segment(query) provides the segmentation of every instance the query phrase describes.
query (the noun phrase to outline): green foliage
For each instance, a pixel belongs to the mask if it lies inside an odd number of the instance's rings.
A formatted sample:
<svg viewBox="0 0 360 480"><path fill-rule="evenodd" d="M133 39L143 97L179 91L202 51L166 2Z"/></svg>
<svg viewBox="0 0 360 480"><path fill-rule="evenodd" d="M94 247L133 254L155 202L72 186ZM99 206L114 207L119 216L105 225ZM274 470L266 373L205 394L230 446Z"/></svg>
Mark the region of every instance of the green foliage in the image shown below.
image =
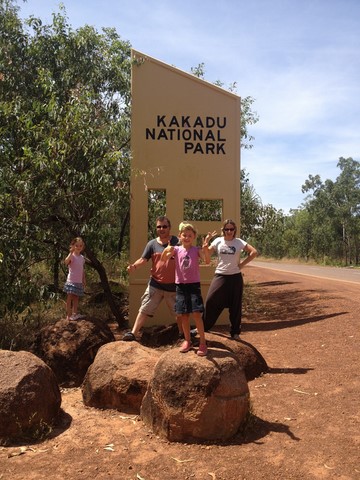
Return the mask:
<svg viewBox="0 0 360 480"><path fill-rule="evenodd" d="M148 240L157 237L156 226L156 219L160 216L166 215L166 190L158 189L148 190Z"/></svg>
<svg viewBox="0 0 360 480"><path fill-rule="evenodd" d="M240 231L242 238L250 240L249 239L255 236L257 231L260 226L261 219L262 203L254 188L250 183L249 177L246 171L242 169L241 174L241 220Z"/></svg>
<svg viewBox="0 0 360 480"><path fill-rule="evenodd" d="M262 206L260 218L259 227L256 233L256 247L261 255L268 256L279 259L285 256L285 252L283 238L285 230L285 217L282 210L277 210L271 205Z"/></svg>
<svg viewBox="0 0 360 480"><path fill-rule="evenodd" d="M309 175L303 186L302 191L309 194L302 208L291 211L289 215L284 215L281 210L277 210L271 205L262 205L245 172L242 172L241 207L242 214L241 223L241 233L243 237L255 245L261 255L274 258L295 258L307 261L312 260L322 264L359 265L360 261L360 163L349 158L340 157L338 164L340 173L335 181L330 180L322 181L319 175Z"/></svg>
<svg viewBox="0 0 360 480"><path fill-rule="evenodd" d="M0 207L1 211L0 234L0 251L2 255L0 316L14 310L20 311L32 301L41 299L33 286L31 267L38 262L45 260L54 272L72 237L81 235L85 237L90 265L102 272L102 281L107 282L97 258L99 252L117 247L122 218L128 217L130 160L129 142L130 134L130 45L120 39L113 29L106 29L100 34L92 27L86 26L75 31L69 26L62 6L59 13L53 15L52 25L43 25L40 19L30 18L27 29L17 16L17 10L10 1L1 0L0 7L1 29L4 34L0 39L1 63L0 129L2 161L0 175Z"/></svg>
<svg viewBox="0 0 360 480"><path fill-rule="evenodd" d="M192 221L196 219L198 221L222 221L222 213L223 209L222 200L196 200L184 199L184 220Z"/></svg>
<svg viewBox="0 0 360 480"><path fill-rule="evenodd" d="M302 189L304 193L313 192L308 196L305 206L311 225L311 236L308 241L310 256L318 260L324 259L329 257L346 265L351 264L359 264L360 244L359 240L360 228L360 162L354 161L351 157L346 159L341 157L337 165L341 172L335 181L327 180L323 183L319 175L307 177Z"/></svg>
<svg viewBox="0 0 360 480"><path fill-rule="evenodd" d="M270 256L276 258L282 258L285 253L283 238L286 222L286 218L282 210L278 210L271 205L264 205L251 184L247 173L243 170L241 173L241 237L255 246L260 254L264 256Z"/></svg>

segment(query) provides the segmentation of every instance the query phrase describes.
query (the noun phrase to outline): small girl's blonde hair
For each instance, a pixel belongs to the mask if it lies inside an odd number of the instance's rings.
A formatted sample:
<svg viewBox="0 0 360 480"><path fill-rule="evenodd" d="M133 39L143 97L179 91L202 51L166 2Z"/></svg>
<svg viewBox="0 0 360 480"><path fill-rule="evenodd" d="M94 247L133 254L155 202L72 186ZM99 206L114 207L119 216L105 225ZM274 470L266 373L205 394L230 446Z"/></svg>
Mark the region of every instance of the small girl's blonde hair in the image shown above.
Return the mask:
<svg viewBox="0 0 360 480"><path fill-rule="evenodd" d="M179 225L179 233L181 233L186 230L190 230L194 233L195 237L197 235L197 231L193 225L187 222L181 222Z"/></svg>
<svg viewBox="0 0 360 480"><path fill-rule="evenodd" d="M82 242L83 246L83 251L85 248L85 244L84 240L80 237L76 237L71 240L70 245L71 246L75 245L78 242Z"/></svg>

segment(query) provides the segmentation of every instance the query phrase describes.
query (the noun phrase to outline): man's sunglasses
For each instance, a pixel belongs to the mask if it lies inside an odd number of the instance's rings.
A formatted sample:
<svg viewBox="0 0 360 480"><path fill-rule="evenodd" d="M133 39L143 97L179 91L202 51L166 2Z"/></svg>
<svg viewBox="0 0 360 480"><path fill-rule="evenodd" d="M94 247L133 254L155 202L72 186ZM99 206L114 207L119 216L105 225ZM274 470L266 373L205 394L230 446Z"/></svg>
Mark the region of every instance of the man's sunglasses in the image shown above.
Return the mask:
<svg viewBox="0 0 360 480"><path fill-rule="evenodd" d="M166 229L170 227L167 225L157 225L156 228L159 229Z"/></svg>

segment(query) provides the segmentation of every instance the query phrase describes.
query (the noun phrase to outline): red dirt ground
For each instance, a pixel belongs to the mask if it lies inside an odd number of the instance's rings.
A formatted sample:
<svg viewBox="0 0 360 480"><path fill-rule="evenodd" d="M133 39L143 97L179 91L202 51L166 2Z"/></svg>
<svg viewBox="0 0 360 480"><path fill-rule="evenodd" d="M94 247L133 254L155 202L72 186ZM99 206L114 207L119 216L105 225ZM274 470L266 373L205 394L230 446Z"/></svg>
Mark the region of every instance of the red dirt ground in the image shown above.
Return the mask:
<svg viewBox="0 0 360 480"><path fill-rule="evenodd" d="M34 480L47 478L76 480L88 479L153 480L249 480L334 479L349 480L360 479L360 424L359 333L360 305L359 285L313 278L250 266L245 269L245 278L252 299L244 314L242 339L256 347L265 358L270 368L268 374L249 382L252 407L252 417L244 430L228 443L198 445L170 443L152 434L139 418L116 411L88 408L83 405L80 389L66 389L62 391L62 406L64 413L61 425L54 429L50 438L42 442L18 446L0 447L0 480L15 479Z"/></svg>

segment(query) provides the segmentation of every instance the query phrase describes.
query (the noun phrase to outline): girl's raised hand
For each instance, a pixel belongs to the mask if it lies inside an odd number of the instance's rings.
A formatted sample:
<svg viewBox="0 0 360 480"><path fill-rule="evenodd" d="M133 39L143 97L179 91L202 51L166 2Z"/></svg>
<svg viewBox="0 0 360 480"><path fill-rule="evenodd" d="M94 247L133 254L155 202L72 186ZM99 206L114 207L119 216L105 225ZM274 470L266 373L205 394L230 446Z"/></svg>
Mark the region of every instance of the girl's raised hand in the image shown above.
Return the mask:
<svg viewBox="0 0 360 480"><path fill-rule="evenodd" d="M204 246L207 246L209 242L213 237L218 235L216 230L212 232L208 232L208 233L205 238L204 241Z"/></svg>
<svg viewBox="0 0 360 480"><path fill-rule="evenodd" d="M168 258L172 256L174 249L174 247L169 244L164 250L165 253L166 251L166 257Z"/></svg>

